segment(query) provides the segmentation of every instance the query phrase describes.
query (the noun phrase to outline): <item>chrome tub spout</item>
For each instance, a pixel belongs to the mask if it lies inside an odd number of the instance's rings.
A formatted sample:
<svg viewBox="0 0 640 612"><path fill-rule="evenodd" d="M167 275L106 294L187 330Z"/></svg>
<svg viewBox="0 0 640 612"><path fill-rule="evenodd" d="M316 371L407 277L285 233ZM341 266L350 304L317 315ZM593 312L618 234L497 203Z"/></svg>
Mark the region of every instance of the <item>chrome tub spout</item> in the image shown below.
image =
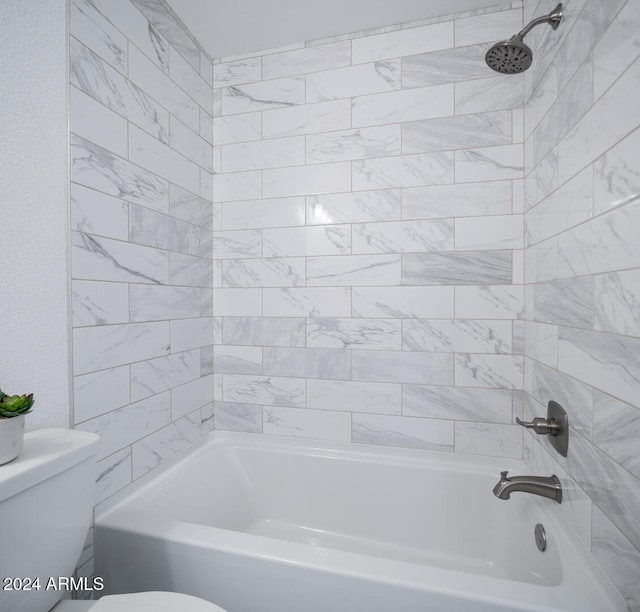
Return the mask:
<svg viewBox="0 0 640 612"><path fill-rule="evenodd" d="M552 499L558 503L562 503L562 490L560 481L555 474L549 477L529 476L525 476L507 477L508 471L502 471L501 478L493 490L494 495L500 499L509 499L511 493L520 491L537 495Z"/></svg>

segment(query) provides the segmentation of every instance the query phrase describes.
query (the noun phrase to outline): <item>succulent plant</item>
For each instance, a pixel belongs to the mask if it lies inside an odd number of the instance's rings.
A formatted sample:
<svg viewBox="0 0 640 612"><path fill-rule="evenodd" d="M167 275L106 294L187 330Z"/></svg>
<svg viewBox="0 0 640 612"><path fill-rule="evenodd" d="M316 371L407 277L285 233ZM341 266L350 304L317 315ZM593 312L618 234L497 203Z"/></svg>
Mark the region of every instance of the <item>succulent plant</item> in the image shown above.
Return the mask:
<svg viewBox="0 0 640 612"><path fill-rule="evenodd" d="M33 394L14 395L10 396L0 390L0 418L9 418L18 416L29 411L34 403Z"/></svg>

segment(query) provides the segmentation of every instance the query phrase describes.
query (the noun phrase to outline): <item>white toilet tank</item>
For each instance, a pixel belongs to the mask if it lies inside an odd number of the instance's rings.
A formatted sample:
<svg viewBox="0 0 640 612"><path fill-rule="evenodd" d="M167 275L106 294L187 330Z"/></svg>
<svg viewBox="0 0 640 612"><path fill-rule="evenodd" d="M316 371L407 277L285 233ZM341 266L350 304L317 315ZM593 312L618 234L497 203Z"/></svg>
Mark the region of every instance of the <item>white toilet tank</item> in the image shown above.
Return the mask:
<svg viewBox="0 0 640 612"><path fill-rule="evenodd" d="M59 579L72 576L81 552L90 523L95 491L95 465L99 436L90 433L63 429L45 429L26 434L22 453L16 460L0 467L0 579L4 580L0 587L0 612L47 612L64 595L64 591L46 588L49 578ZM29 579L34 582L39 577L39 589L25 590L25 582L8 583L7 579ZM11 590L14 585L22 588Z"/></svg>

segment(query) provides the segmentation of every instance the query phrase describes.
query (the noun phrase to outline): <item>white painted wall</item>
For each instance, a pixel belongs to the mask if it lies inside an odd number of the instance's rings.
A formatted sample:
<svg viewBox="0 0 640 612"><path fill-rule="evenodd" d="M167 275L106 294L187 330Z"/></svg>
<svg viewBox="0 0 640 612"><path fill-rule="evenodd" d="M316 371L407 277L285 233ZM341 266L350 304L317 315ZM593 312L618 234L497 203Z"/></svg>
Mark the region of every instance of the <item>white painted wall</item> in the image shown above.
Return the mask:
<svg viewBox="0 0 640 612"><path fill-rule="evenodd" d="M69 425L70 399L67 244L68 229L67 160L68 124L66 79L67 69L67 0L26 1L20 0L3 0L0 12L0 33L3 59L0 67L0 140L2 144L0 162L0 293L0 347L1 354L0 385L4 390L14 392L33 392L36 397L35 411L26 419L28 429Z"/></svg>

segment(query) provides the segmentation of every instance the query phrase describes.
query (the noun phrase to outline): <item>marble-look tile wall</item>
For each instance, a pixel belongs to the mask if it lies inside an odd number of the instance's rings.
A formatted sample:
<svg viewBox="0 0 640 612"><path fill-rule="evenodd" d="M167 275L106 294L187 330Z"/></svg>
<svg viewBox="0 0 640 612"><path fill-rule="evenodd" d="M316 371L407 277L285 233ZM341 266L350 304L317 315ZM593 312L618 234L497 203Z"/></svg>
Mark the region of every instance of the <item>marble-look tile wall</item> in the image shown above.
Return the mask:
<svg viewBox="0 0 640 612"><path fill-rule="evenodd" d="M524 435L513 419L520 414L523 383L523 178L523 76L498 76L484 64L484 53L494 41L522 28L522 3L507 2L489 12L459 15L218 60L213 67L214 123L214 331L215 427L221 429L522 458Z"/></svg>
<svg viewBox="0 0 640 612"><path fill-rule="evenodd" d="M564 459L555 453L545 439L525 435L525 454L537 472L560 474L569 495L562 507L605 570L621 590L633 610L640 610L640 435L640 189L638 94L640 90L640 3L633 1L568 0L565 4L565 20L557 31L539 28L531 33L537 57L525 80L526 102L524 117L525 139L525 414L528 418L545 413L547 401L554 398L566 407L572 425L568 458ZM552 10L556 0L525 1L525 20Z"/></svg>
<svg viewBox="0 0 640 612"><path fill-rule="evenodd" d="M100 502L213 428L213 346L212 175L214 167L212 144L212 65L161 0L70 0L71 258L72 284L74 404L73 420L76 428L101 434L97 479L97 502ZM89 562L79 571L91 574L91 545L82 557Z"/></svg>

